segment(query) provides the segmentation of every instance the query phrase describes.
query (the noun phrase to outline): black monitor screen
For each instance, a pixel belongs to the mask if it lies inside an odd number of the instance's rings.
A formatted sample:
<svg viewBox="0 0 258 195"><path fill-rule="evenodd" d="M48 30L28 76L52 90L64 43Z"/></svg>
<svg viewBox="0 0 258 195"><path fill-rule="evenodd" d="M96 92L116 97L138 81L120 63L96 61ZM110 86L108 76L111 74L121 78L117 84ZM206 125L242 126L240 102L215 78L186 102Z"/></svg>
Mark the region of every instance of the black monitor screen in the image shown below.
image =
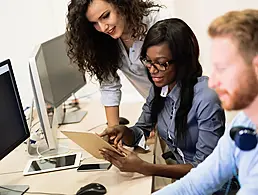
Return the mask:
<svg viewBox="0 0 258 195"><path fill-rule="evenodd" d="M26 121L23 111L22 105L20 100L17 88L12 70L10 60L6 60L0 64L0 91L1 89L0 98L0 160L3 158L29 137L29 132Z"/></svg>

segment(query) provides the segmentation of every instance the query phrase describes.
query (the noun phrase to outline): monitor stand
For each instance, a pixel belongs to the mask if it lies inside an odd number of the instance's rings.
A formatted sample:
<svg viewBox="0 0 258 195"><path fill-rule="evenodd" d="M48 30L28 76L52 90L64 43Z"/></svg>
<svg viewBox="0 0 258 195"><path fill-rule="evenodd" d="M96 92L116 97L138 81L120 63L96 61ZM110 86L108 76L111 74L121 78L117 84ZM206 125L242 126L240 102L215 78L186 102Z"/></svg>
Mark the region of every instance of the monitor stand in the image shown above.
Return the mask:
<svg viewBox="0 0 258 195"><path fill-rule="evenodd" d="M81 122L84 117L86 116L87 112L88 111L78 110L66 109L66 113L62 108L62 106L57 107L59 108L54 108L54 113L53 117L56 117L56 119L59 125L61 125L77 123Z"/></svg>
<svg viewBox="0 0 258 195"><path fill-rule="evenodd" d="M31 144L29 138L27 141L27 150L28 152L31 156L40 157L57 156L55 155L65 154L69 155L69 150L70 152L69 146L63 145L61 144L63 143L57 143L57 145L56 149L49 149L45 139L39 141L38 144L40 145L36 146ZM0 194L1 195L1 192Z"/></svg>
<svg viewBox="0 0 258 195"><path fill-rule="evenodd" d="M0 195L21 195L25 193L29 188L29 186L27 185L1 185L0 188Z"/></svg>
<svg viewBox="0 0 258 195"><path fill-rule="evenodd" d="M76 110L78 111L72 111L64 113L65 115L64 114L64 119L61 124L61 125L68 124L77 123L81 122L84 117L86 116L87 112L88 111L82 111Z"/></svg>

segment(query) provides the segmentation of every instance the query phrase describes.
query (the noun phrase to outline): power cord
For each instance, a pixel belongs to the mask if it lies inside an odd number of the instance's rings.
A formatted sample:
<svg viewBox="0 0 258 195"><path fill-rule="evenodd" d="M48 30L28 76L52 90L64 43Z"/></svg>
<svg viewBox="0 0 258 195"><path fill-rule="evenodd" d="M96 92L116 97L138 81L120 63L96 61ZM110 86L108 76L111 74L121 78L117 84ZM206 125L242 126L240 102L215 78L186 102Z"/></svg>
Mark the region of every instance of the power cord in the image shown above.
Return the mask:
<svg viewBox="0 0 258 195"><path fill-rule="evenodd" d="M39 152L39 148L40 144L38 146L37 144L36 152L37 150L38 158L43 158L44 157L43 154L51 150L49 149L47 149L41 152Z"/></svg>
<svg viewBox="0 0 258 195"><path fill-rule="evenodd" d="M78 100L73 92L73 97L74 97L72 101L70 101L72 102L67 105L71 105L73 107L78 107L79 103L79 98Z"/></svg>
<svg viewBox="0 0 258 195"><path fill-rule="evenodd" d="M50 152L50 149L46 149L46 150L40 152L39 149L40 145L41 144L37 145L36 152L37 150L38 158L40 159L45 157L54 156L58 154L59 155L72 153L76 151L81 151L81 149L79 148L71 148L71 147L60 144L58 144L59 149L60 148L64 148L69 150L67 152L59 153L59 152L55 154L44 156L43 154L48 152L49 150Z"/></svg>
<svg viewBox="0 0 258 195"><path fill-rule="evenodd" d="M63 114L64 112L61 124L63 124L65 120L66 112L66 106L64 102L63 107Z"/></svg>
<svg viewBox="0 0 258 195"><path fill-rule="evenodd" d="M78 99L88 98L89 97L98 92L100 91L98 90L95 91L89 94L82 96L78 97Z"/></svg>
<svg viewBox="0 0 258 195"><path fill-rule="evenodd" d="M0 188L10 191L14 192L23 193L24 192L24 194L33 194L40 195L38 194L53 195L76 195L74 194L70 194L56 193L42 192L27 192L16 190L8 188L1 186L0 187Z"/></svg>
<svg viewBox="0 0 258 195"><path fill-rule="evenodd" d="M0 175L6 175L11 174L20 173L24 171L13 171L15 172L10 172L0 173Z"/></svg>
<svg viewBox="0 0 258 195"><path fill-rule="evenodd" d="M102 124L97 125L87 130L86 132L89 132L97 128L98 127L106 125L106 123L102 123Z"/></svg>
<svg viewBox="0 0 258 195"><path fill-rule="evenodd" d="M76 97L74 93L72 94L73 96L73 98L70 103L66 104L64 102L64 106L66 106L66 105L71 107L69 108L77 108L78 111L80 108L79 103L79 99L77 98Z"/></svg>
<svg viewBox="0 0 258 195"><path fill-rule="evenodd" d="M39 125L40 121L39 121L35 122L35 123L31 125L30 130L31 131L33 127L35 127L38 123Z"/></svg>

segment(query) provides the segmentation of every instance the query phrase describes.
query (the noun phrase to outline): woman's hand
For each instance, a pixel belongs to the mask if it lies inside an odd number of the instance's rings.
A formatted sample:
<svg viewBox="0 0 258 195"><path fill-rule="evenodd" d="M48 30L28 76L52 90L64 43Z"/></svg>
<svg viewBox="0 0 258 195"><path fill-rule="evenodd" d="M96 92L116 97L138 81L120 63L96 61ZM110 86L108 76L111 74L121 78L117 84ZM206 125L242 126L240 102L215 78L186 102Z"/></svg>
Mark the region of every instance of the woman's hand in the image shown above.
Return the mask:
<svg viewBox="0 0 258 195"><path fill-rule="evenodd" d="M118 145L118 149L126 156L121 156L115 152L111 151L112 150L104 149L100 150L101 153L105 159L106 160L110 162L120 170L120 171L125 172L134 172L143 173L141 172L145 169L144 168L145 161L144 161L137 156L136 153L130 151L124 148L120 145Z"/></svg>
<svg viewBox="0 0 258 195"><path fill-rule="evenodd" d="M132 131L132 130L127 127L123 125L117 125L115 126L106 128L99 136L104 137L104 136L108 136L109 138L109 142L113 142L116 147L119 144L117 143L121 143L122 139L126 145L132 145L134 139L134 135Z"/></svg>

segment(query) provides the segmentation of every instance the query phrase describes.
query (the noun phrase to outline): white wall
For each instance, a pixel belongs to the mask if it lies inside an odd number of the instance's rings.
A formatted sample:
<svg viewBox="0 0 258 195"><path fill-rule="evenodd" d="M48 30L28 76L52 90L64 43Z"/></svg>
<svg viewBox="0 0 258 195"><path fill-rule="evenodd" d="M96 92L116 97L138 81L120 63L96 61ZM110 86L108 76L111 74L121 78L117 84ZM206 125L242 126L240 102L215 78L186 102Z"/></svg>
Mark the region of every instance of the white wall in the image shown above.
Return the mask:
<svg viewBox="0 0 258 195"><path fill-rule="evenodd" d="M57 30L58 34L62 34L65 30L66 26L66 19L67 9L69 1L70 0L50 0L51 2L52 7L53 19L55 20L55 24L54 24Z"/></svg>
<svg viewBox="0 0 258 195"><path fill-rule="evenodd" d="M63 13L64 7L56 5L58 1L60 5L62 0L22 0L1 0L0 5L0 22L1 26L0 35L0 61L10 58L12 62L13 68L23 105L26 106L31 103L32 95L28 71L28 59L35 46L41 42L42 42L61 33L62 26L66 23L59 22L62 20L56 14L55 10L60 7L59 13Z"/></svg>
<svg viewBox="0 0 258 195"><path fill-rule="evenodd" d="M168 0L160 0L167 5L172 6L171 4L173 3L176 16L184 20L192 29L195 33L199 42L200 46L200 60L202 63L203 68L205 73L209 75L211 73L210 56L210 40L208 36L207 31L209 24L217 17L229 11L234 10L240 10L248 8L258 9L258 0L215 0L217 1L209 0L172 0L174 1Z"/></svg>
<svg viewBox="0 0 258 195"><path fill-rule="evenodd" d="M197 37L200 47L200 60L204 70L204 74L210 75L211 71L210 54L210 50L211 42L208 36L207 31L209 24L217 17L229 11L234 10L240 10L248 8L258 9L258 0L215 0L217 1L209 0L173 0L175 8L175 12L176 16L184 20L192 29L195 33ZM232 112L226 112L227 123L231 122L231 121L237 112L236 111ZM171 5L171 0L161 0L166 4Z"/></svg>
<svg viewBox="0 0 258 195"><path fill-rule="evenodd" d="M51 38L64 32L65 28L65 16L67 12L67 5L70 0L1 0L0 5L0 22L1 26L0 37L0 61L11 58L22 101L25 107L31 103L32 95L28 73L28 59L35 45L46 40ZM192 28L196 35L200 43L201 53L200 59L202 63L205 73L209 74L211 70L210 59L210 41L207 32L207 27L214 18L230 10L236 9L253 8L258 9L258 0L218 0L214 1L210 0L159 0L174 12L176 16L181 18L187 22ZM124 89L127 93L130 92L130 99L134 93L137 94L129 82L125 82ZM139 98L139 95L134 96Z"/></svg>

